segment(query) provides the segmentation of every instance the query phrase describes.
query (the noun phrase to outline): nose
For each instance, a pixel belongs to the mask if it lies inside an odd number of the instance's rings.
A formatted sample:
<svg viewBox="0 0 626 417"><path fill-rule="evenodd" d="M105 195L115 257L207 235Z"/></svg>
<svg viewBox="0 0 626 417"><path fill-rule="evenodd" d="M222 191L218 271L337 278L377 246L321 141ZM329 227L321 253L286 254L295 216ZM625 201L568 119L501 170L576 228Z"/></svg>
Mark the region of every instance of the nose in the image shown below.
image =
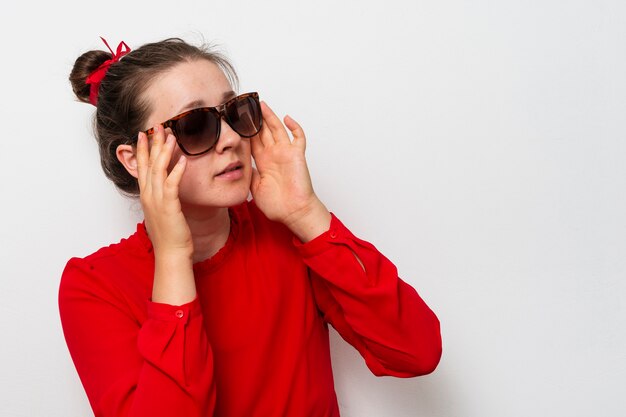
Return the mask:
<svg viewBox="0 0 626 417"><path fill-rule="evenodd" d="M221 121L220 134L217 143L215 147L215 151L220 154L224 152L229 149L237 147L240 143L242 139L240 135L231 128L222 117Z"/></svg>

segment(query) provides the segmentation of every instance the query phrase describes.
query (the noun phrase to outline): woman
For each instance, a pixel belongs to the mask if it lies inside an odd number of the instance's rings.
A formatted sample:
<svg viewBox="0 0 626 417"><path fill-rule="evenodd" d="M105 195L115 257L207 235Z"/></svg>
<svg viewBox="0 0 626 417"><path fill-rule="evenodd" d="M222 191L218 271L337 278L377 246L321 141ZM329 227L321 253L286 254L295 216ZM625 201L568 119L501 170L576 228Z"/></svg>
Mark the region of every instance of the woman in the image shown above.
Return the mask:
<svg viewBox="0 0 626 417"><path fill-rule="evenodd" d="M304 155L306 138L300 125L287 115L282 122L255 93L236 95L236 75L226 58L208 49L192 46L179 39L169 39L132 50L121 42L116 52L90 51L78 58L69 79L79 100L96 105L95 129L105 173L123 193L140 196L145 218L133 235L81 259L69 260L60 283L59 302L65 338L95 416L339 416L330 361L327 322L360 352L373 374L407 377L432 373L440 358L441 344L438 319L411 287L398 278L395 266L370 244L355 237L314 195Z"/></svg>

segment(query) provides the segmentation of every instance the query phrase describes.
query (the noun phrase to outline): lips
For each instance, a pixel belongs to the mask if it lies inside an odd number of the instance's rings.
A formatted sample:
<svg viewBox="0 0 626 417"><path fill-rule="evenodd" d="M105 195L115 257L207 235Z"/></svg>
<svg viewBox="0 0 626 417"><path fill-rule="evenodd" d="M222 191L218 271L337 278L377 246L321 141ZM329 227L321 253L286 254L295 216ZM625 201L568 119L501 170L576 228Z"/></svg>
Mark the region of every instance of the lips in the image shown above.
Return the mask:
<svg viewBox="0 0 626 417"><path fill-rule="evenodd" d="M243 168L243 164L241 162L237 161L232 163L228 165L221 171L217 174L216 173L216 177L219 176L227 174L234 171L239 170Z"/></svg>

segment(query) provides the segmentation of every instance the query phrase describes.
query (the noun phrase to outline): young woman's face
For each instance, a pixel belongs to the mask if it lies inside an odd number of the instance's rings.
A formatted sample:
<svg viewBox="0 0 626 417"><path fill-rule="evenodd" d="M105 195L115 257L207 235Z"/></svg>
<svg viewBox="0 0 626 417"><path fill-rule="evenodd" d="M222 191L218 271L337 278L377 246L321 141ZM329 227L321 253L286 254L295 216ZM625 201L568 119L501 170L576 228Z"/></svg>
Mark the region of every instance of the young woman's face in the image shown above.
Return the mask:
<svg viewBox="0 0 626 417"><path fill-rule="evenodd" d="M249 192L252 171L250 145L249 139L241 138L222 118L220 138L212 150L199 156L187 156L187 164L179 188L179 196L183 209L214 207L229 207L245 201ZM155 126L187 110L200 107L212 107L220 105L235 95L225 75L217 65L206 59L178 64L153 81L146 91L144 97L152 106L153 110L147 121L146 128ZM177 145L170 164L170 170L183 153ZM225 168L233 163L240 164L241 168L236 171L223 174Z"/></svg>

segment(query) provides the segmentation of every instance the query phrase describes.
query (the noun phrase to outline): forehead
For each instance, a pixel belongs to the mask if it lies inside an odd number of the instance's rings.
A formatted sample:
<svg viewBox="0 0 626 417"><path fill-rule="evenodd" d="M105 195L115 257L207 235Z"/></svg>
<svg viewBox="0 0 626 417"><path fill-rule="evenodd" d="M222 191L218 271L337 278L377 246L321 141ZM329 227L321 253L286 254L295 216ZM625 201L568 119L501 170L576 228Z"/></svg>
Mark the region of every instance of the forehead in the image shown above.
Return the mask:
<svg viewBox="0 0 626 417"><path fill-rule="evenodd" d="M148 118L148 127L162 122L188 109L188 105L194 102L203 106L216 106L222 103L224 95L233 89L223 72L216 64L207 60L197 60L189 62L180 63L166 71L150 83L143 97L149 104L152 111Z"/></svg>

